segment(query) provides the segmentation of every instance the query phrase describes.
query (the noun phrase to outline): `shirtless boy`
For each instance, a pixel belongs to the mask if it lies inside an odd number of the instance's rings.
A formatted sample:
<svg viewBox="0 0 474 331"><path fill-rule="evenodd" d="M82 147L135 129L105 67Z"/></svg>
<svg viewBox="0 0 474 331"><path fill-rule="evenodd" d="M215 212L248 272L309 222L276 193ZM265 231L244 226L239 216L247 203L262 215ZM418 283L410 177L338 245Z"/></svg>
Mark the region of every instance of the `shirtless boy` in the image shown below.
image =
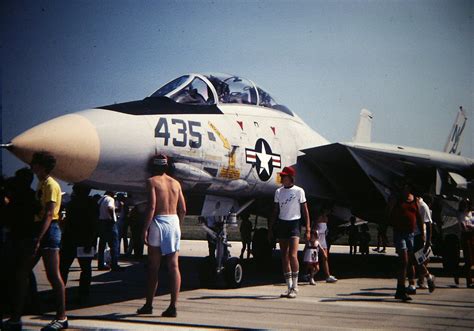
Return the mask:
<svg viewBox="0 0 474 331"><path fill-rule="evenodd" d="M183 194L179 182L167 175L168 161L167 157L163 155L157 155L152 160L152 166L153 176L147 180L147 184L149 195L149 204L144 229L142 234L144 242L148 247L148 264L147 279L146 302L144 306L136 311L139 314L151 314L153 309L152 305L158 283L158 273L162 256L166 256L168 261L168 268L170 275L171 299L169 307L162 314L163 317L177 317L176 305L181 283L181 278L178 261L178 254L180 247L180 224L183 220L186 213L186 206Z"/></svg>

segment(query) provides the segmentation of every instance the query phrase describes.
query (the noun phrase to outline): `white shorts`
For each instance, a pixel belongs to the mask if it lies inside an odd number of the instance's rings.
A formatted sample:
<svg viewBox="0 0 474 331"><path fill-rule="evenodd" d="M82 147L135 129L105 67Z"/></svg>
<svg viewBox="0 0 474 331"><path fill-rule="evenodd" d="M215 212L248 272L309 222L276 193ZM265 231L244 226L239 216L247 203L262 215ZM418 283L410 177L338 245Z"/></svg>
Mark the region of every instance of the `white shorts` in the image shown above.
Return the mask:
<svg viewBox="0 0 474 331"><path fill-rule="evenodd" d="M179 219L177 215L157 215L153 220L150 225L148 229L148 244L153 247L160 247L162 255L167 255L174 252L179 251L180 247L180 239L181 233L180 228Z"/></svg>
<svg viewBox="0 0 474 331"><path fill-rule="evenodd" d="M161 245L161 232L159 229L157 224L153 221L152 221L149 227L148 232L148 244L153 247L160 247Z"/></svg>
<svg viewBox="0 0 474 331"><path fill-rule="evenodd" d="M327 249L326 235L327 229L327 223L317 223L318 238L321 248L326 249Z"/></svg>

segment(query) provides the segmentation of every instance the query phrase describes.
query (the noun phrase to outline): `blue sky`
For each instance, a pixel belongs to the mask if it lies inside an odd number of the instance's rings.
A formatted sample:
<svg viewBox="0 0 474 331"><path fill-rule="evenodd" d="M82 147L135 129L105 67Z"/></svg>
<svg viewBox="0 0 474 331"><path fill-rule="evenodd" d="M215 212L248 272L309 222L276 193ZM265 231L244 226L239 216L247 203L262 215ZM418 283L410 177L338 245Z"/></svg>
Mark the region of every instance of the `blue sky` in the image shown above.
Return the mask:
<svg viewBox="0 0 474 331"><path fill-rule="evenodd" d="M163 1L19 1L3 0L1 9L2 137L4 143L34 125L57 116L97 106L143 98L171 79L188 72L229 72L249 78L265 88L279 101L297 113L314 129L331 141L347 141L352 138L361 108L367 108L375 114L373 141L442 150L459 105L464 105L470 118L463 142L463 155L474 157L473 126L474 92L474 69L473 52L474 42L474 1ZM3 150L3 172L9 176L22 164Z"/></svg>

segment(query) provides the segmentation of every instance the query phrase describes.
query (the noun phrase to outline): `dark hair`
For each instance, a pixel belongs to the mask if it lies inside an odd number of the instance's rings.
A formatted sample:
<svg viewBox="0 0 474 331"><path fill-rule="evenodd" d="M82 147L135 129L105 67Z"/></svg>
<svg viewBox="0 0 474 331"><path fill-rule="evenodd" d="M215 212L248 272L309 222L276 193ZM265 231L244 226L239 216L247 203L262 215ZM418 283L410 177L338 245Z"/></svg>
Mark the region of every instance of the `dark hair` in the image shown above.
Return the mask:
<svg viewBox="0 0 474 331"><path fill-rule="evenodd" d="M117 193L116 195L116 199L120 201L125 201L126 197L125 193Z"/></svg>
<svg viewBox="0 0 474 331"><path fill-rule="evenodd" d="M78 196L84 197L89 195L91 191L91 188L88 186L80 184L75 184L72 189L74 193Z"/></svg>
<svg viewBox="0 0 474 331"><path fill-rule="evenodd" d="M35 152L33 155L32 160L30 164L33 165L39 165L44 168L44 169L48 174L53 170L56 165L56 158L50 153L46 151L41 151L39 152Z"/></svg>
<svg viewBox="0 0 474 331"><path fill-rule="evenodd" d="M15 177L19 183L29 186L30 186L33 181L34 177L34 175L30 168L25 167L20 169L15 172Z"/></svg>

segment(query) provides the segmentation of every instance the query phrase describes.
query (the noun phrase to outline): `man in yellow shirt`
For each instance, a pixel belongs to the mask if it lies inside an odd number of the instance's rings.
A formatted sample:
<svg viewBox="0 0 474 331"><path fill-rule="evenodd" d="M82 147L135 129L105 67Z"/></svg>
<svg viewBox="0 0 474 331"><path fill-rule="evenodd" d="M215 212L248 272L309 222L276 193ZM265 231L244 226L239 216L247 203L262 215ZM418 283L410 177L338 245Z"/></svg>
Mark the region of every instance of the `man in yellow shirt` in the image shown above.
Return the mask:
<svg viewBox="0 0 474 331"><path fill-rule="evenodd" d="M56 295L57 309L56 317L52 322L42 329L44 331L66 329L69 325L65 313L65 286L60 274L59 261L59 254L61 239L61 231L58 224L61 201L61 189L58 183L50 175L56 164L56 160L54 156L47 152L38 152L33 155L31 163L31 168L39 180L37 192L37 197L41 205L41 210L36 216L35 221L40 223L35 249L35 254L41 254L44 264L48 279Z"/></svg>
<svg viewBox="0 0 474 331"><path fill-rule="evenodd" d="M43 331L59 330L68 328L68 322L65 313L65 286L60 273L60 257L59 253L61 241L61 231L58 224L61 201L61 189L59 185L50 175L56 164L56 160L54 156L47 152L37 152L33 155L30 167L39 180L36 196L41 208L35 217L33 248L33 253L29 262L29 270L33 269L35 262L37 262L36 256L41 255L43 260L48 279L55 293L57 306L56 318L46 326L41 329ZM19 298L11 317L5 324L7 329L14 330L22 330L21 317L21 313L25 290L24 288L18 291Z"/></svg>

